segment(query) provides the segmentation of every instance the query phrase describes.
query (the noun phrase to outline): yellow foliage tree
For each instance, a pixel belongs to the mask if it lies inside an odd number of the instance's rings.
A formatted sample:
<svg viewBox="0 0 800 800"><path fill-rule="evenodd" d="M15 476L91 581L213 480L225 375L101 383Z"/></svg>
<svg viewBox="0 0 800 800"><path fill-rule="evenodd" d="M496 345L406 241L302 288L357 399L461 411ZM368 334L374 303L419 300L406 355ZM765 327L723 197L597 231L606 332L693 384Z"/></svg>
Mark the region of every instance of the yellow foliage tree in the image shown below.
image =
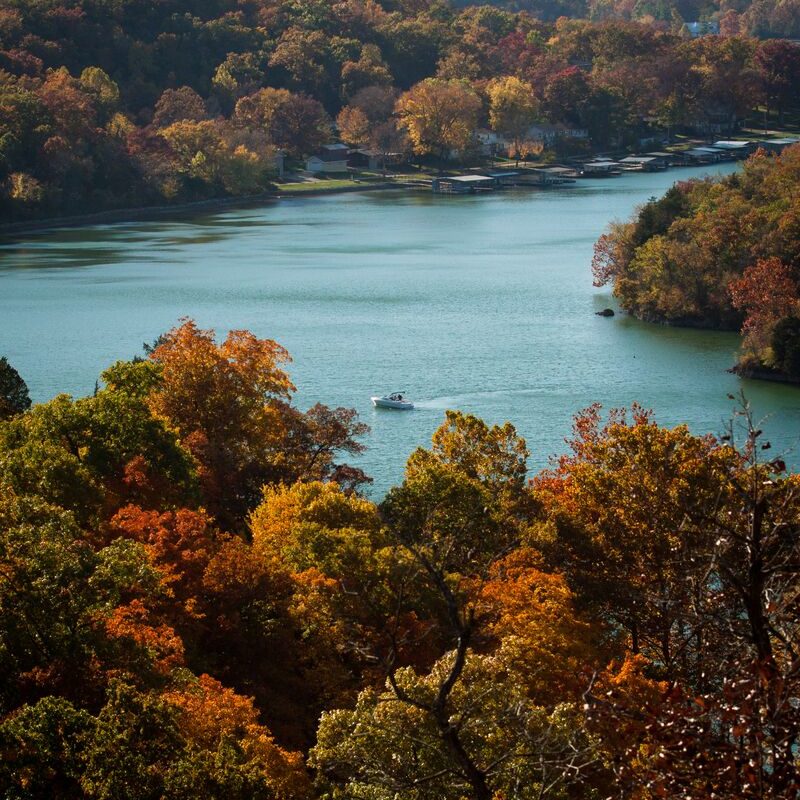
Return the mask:
<svg viewBox="0 0 800 800"><path fill-rule="evenodd" d="M517 159L524 157L523 146L528 131L535 120L539 106L533 87L530 83L513 76L505 76L490 81L486 89L489 100L489 122L492 129L508 137L512 145L511 150Z"/></svg>
<svg viewBox="0 0 800 800"><path fill-rule="evenodd" d="M403 94L397 102L396 111L411 140L415 153L422 154L436 153L442 163L451 151L464 150L472 140L481 106L480 99L469 85L461 81L430 78L422 81Z"/></svg>

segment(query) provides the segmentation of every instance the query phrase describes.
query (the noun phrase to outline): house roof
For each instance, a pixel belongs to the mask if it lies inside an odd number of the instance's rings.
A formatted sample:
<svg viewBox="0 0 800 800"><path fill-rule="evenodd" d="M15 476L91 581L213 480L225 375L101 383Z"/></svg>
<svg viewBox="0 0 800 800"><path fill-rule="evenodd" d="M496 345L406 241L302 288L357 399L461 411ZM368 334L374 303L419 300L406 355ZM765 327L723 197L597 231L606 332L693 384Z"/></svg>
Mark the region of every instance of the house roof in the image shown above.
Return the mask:
<svg viewBox="0 0 800 800"><path fill-rule="evenodd" d="M347 148L335 150L323 150L319 153L315 154L308 159L310 160L315 158L323 162L329 163L332 162L346 161L348 154Z"/></svg>

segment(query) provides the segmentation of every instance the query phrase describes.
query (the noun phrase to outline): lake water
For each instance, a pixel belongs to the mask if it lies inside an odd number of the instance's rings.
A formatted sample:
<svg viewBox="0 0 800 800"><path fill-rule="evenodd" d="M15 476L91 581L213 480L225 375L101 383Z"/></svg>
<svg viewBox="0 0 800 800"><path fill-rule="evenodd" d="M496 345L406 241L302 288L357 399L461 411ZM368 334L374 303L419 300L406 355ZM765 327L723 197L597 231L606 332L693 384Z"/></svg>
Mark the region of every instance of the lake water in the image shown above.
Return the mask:
<svg viewBox="0 0 800 800"><path fill-rule="evenodd" d="M703 172L688 169L583 181L564 188L463 197L387 192L286 200L265 206L186 219L55 230L0 244L0 349L24 376L37 402L63 391L79 396L92 392L98 373L113 361L140 353L143 345L187 315L223 334L231 327L246 328L284 344L294 356L291 372L303 408L317 402L355 407L372 429L361 465L375 478L374 497L401 480L405 460L415 446L426 444L448 408L462 409L494 422L512 421L530 445L532 471L547 465L549 456L563 452L574 413L596 400L609 407L640 403L655 410L658 422L671 426L685 421L695 433L720 433L734 406L726 395L744 389L758 415L769 415L765 428L776 452L787 451L789 464L799 467L800 389L739 379L726 372L737 352L736 335L647 325L627 317L601 318L593 312L613 304L609 291L593 289L589 267L593 243L611 219L628 217L636 205L664 192L672 182ZM413 412L375 411L369 395L404 390L418 403Z"/></svg>

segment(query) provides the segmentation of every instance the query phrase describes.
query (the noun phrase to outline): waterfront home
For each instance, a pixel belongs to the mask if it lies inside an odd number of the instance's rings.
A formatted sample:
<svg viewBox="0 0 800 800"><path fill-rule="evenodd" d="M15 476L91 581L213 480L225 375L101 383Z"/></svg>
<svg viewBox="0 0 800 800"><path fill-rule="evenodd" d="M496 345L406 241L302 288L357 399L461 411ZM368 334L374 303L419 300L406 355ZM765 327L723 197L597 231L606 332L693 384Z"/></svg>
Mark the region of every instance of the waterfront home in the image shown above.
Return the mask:
<svg viewBox="0 0 800 800"><path fill-rule="evenodd" d="M538 123L527 129L525 138L531 141L537 142L541 142L546 146L552 146L559 139L589 139L588 129L560 124Z"/></svg>
<svg viewBox="0 0 800 800"><path fill-rule="evenodd" d="M313 155L306 159L306 171L313 173L340 173L347 172L348 164L348 156L349 148L343 144L329 144L322 147L318 153Z"/></svg>
<svg viewBox="0 0 800 800"><path fill-rule="evenodd" d="M503 135L497 132L486 129L478 129L474 134L478 149L480 155L487 157L504 154L508 152L509 148L509 144Z"/></svg>

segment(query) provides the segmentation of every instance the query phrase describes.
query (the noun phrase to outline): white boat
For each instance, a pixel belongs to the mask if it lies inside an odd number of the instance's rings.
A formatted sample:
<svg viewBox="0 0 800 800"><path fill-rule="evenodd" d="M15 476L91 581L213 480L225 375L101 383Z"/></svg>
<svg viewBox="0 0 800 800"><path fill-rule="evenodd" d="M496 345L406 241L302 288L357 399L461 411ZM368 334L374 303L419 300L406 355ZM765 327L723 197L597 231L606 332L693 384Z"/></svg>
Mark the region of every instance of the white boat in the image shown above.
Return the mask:
<svg viewBox="0 0 800 800"><path fill-rule="evenodd" d="M410 410L414 408L414 403L406 399L402 393L397 392L389 395L379 397L375 396L371 397L371 401L375 407L399 410Z"/></svg>

